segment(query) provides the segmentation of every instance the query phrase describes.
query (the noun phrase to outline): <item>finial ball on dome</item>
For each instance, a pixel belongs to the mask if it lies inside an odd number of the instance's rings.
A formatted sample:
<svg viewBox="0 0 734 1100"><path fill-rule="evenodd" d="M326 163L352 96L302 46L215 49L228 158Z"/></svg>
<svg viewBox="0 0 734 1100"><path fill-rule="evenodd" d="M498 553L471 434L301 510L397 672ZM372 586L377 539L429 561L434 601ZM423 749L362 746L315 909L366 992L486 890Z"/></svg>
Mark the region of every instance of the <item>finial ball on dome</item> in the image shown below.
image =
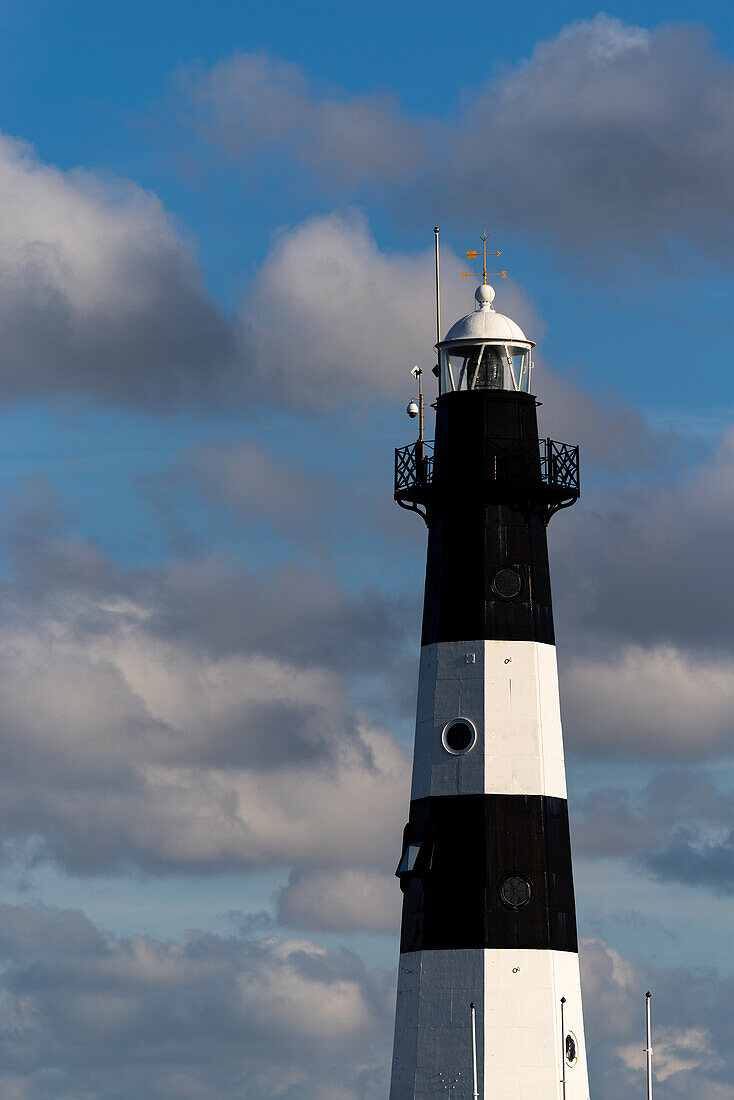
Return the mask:
<svg viewBox="0 0 734 1100"><path fill-rule="evenodd" d="M479 306L491 305L495 297L495 290L490 284L480 284L475 292L475 298Z"/></svg>

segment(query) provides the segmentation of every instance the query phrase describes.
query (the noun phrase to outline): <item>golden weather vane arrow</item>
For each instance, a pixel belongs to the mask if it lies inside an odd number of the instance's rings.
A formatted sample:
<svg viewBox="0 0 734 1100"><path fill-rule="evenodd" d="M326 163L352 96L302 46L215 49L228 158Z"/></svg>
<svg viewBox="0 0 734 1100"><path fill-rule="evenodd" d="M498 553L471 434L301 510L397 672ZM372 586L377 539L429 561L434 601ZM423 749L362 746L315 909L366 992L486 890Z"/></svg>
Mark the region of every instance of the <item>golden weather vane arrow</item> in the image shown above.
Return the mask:
<svg viewBox="0 0 734 1100"><path fill-rule="evenodd" d="M483 260L483 273L478 273L462 272L462 278L475 277L482 276L484 284L486 284L488 275L499 277L506 278L508 273L504 271L492 273L487 273L487 252L486 243L488 239L488 235L485 231L480 237L483 243L483 250L482 254ZM478 251L470 250L465 254L468 259L478 258ZM494 256L499 256L503 254L499 251L488 254Z"/></svg>

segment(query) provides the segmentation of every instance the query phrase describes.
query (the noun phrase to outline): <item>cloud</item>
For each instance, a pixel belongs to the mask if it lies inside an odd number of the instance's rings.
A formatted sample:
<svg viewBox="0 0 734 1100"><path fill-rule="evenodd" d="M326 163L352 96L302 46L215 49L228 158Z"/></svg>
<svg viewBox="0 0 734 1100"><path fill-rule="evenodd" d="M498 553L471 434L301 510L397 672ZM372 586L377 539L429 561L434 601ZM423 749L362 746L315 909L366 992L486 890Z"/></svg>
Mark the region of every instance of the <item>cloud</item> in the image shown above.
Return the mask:
<svg viewBox="0 0 734 1100"><path fill-rule="evenodd" d="M721 896L732 896L734 892L734 793L700 769L682 769L658 771L639 793L633 795L627 789L605 788L592 790L577 807L574 832L574 846L578 853L590 858L627 858L633 866L659 881L701 887Z"/></svg>
<svg viewBox="0 0 734 1100"><path fill-rule="evenodd" d="M245 523L263 523L278 532L302 538L315 527L321 528L328 505L327 490L336 491L327 474L317 481L295 463L286 460L252 439L241 437L194 447L181 455L176 464L176 473L192 488L209 501L221 505Z"/></svg>
<svg viewBox="0 0 734 1100"><path fill-rule="evenodd" d="M317 177L326 188L351 187L365 180L391 183L413 171L422 158L420 133L400 113L395 95L381 91L365 95L351 95L312 78L299 66L261 52L238 53L205 71L193 69L178 71L176 83L186 97L191 112L185 121L207 142L224 150L230 159L248 163L248 171L273 159L285 145L299 165Z"/></svg>
<svg viewBox="0 0 734 1100"><path fill-rule="evenodd" d="M361 213L317 217L280 232L256 274L236 322L225 316L205 290L192 248L157 198L131 182L80 170L65 172L41 162L30 146L0 135L0 331L4 356L0 369L0 401L75 398L162 414L182 409L204 412L269 405L313 414L403 400L412 383L407 372L418 361L428 374L434 362L433 253L381 253ZM547 406L558 427L588 422L591 450L613 465L640 435L640 417L616 398L609 399L602 414L575 384L544 371ZM444 248L445 317L455 319L473 307L458 258ZM498 304L537 338L544 327L523 289L511 282L502 285ZM283 470L251 442L246 459L284 488ZM308 514L309 496L301 480L290 471L292 523ZM207 480L205 452L198 456L198 477ZM228 450L222 446L216 464L224 469ZM264 479L256 505L265 502L268 488ZM643 432L639 450L652 453ZM255 478L239 489L255 492Z"/></svg>
<svg viewBox="0 0 734 1100"><path fill-rule="evenodd" d="M591 1079L594 1093L602 1098L618 1096L621 1090L631 1095L644 1088L644 992L653 990L654 1079L665 1084L667 1095L682 1098L690 1094L723 1100L734 1095L731 1082L734 1065L729 1037L732 1008L732 979L718 976L715 971L661 970L627 958L601 940L584 940L581 946L581 972Z"/></svg>
<svg viewBox="0 0 734 1100"><path fill-rule="evenodd" d="M641 861L651 874L659 880L707 888L719 895L734 896L734 830L721 823L717 829L706 828L706 822L688 822L677 827L667 841L657 849L642 853ZM729 796L729 822L734 811L734 798Z"/></svg>
<svg viewBox="0 0 734 1100"><path fill-rule="evenodd" d="M211 871L237 867L309 865L391 865L403 822L409 760L391 735L355 708L345 673L350 652L338 652L353 617L381 634L379 609L331 590L325 582L297 584L297 573L254 576L217 568L212 559L128 572L104 558L93 544L44 528L43 511L56 515L54 499L26 489L22 517L9 516L10 546L19 558L18 576L5 586L0 643L0 743L5 764L0 785L0 835L9 847L31 841L37 856L54 859L80 873L129 868ZM377 675L391 663L389 647L363 669Z"/></svg>
<svg viewBox="0 0 734 1100"><path fill-rule="evenodd" d="M674 470L675 481L667 483L654 478L642 483L593 492L551 528L551 555L556 599L565 721L568 740L575 751L598 755L623 755L662 760L713 759L732 752L734 692L730 614L730 563L734 546L734 480L732 473L734 434L728 427L712 454Z"/></svg>
<svg viewBox="0 0 734 1100"><path fill-rule="evenodd" d="M734 72L731 63L712 49L702 29L690 24L666 25L651 31L601 13L594 18L571 23L556 36L538 44L530 56L477 88L465 88L459 109L447 117L410 117L393 98L382 94L356 96L336 93L297 66L261 53L237 54L206 71L186 75L178 81L181 119L204 139L252 172L282 181L289 160L308 170L331 195L338 187L349 200L359 186L389 184L391 200L411 225L428 210L449 212L463 221L484 218L488 209L500 211L503 225L546 239L593 262L599 245L659 253L673 241L683 241L724 262L731 251L732 198L727 182L734 171ZM302 188L302 173L290 171L293 182Z"/></svg>
<svg viewBox="0 0 734 1100"><path fill-rule="evenodd" d="M491 208L501 209L506 220L526 233L541 232L569 251L587 251L597 242L642 248L664 247L670 234L722 259L732 244L725 228L732 214L732 198L725 182L734 168L734 132L731 119L734 102L734 69L711 49L701 30L689 24L664 26L651 32L603 14L569 25L554 38L536 46L530 58L483 88L447 135L445 152L453 171L434 174L438 195L467 218Z"/></svg>
<svg viewBox="0 0 734 1100"><path fill-rule="evenodd" d="M643 647L629 644L618 651L588 658L576 657L565 671L563 681L564 712L574 750L590 754L635 756L653 759L707 759L731 752L734 742L734 669L730 655L714 658L681 651L669 646Z"/></svg>
<svg viewBox="0 0 734 1100"><path fill-rule="evenodd" d="M393 999L393 976L367 970L356 956L343 950L329 952L304 939L246 939L193 932L183 941L160 942L144 936L120 938L95 927L77 910L0 906L0 955L6 960L0 980L0 1092L27 1100L65 1100L91 1094L100 1100L128 1100L150 1094L165 1100L218 1100L235 1095L345 1099L377 1098L384 1088Z"/></svg>
<svg viewBox="0 0 734 1100"><path fill-rule="evenodd" d="M394 971L369 970L351 951L325 949L304 938L221 936L192 931L184 939L162 942L146 936L119 937L94 926L80 911L1 905L0 914L0 1091L19 1100L66 1100L92 1094L98 1100L129 1100L150 1094L165 1100L219 1100L241 1094L256 1100L274 1096L280 1100L377 1100L386 1093L394 1007ZM732 980L704 971L654 969L627 958L601 940L585 940L580 947L587 1037L594 1094L605 1100L644 1088L644 990L653 988L656 1078L676 1100L694 1092L708 1100L731 1100Z"/></svg>
<svg viewBox="0 0 734 1100"><path fill-rule="evenodd" d="M687 1070L694 1070L705 1063L712 1063L711 1035L702 1028L691 1027L686 1029L659 1029L655 1037L655 1078L659 1081L665 1081L674 1074ZM638 1069L640 1060L639 1043L634 1043L620 1049L620 1057L630 1069Z"/></svg>
<svg viewBox="0 0 734 1100"><path fill-rule="evenodd" d="M394 875L373 871L347 868L334 871L301 869L291 872L289 883L278 892L277 899L278 920L281 926L318 931L341 932L369 931L394 935L400 926L402 896Z"/></svg>
<svg viewBox="0 0 734 1100"><path fill-rule="evenodd" d="M562 591L561 602L572 611L575 623L587 635L596 632L600 623L608 636L646 646L671 645L682 650L695 649L699 654L728 650L731 637L728 592L729 565L734 545L734 474L734 431L727 427L713 453L696 464L692 460L672 466L670 481L653 480L619 489L609 488L584 500L553 530L555 586Z"/></svg>
<svg viewBox="0 0 734 1100"><path fill-rule="evenodd" d="M43 163L28 145L0 134L0 339L4 350L0 367L0 401L77 397L151 412L166 412L178 408L211 408L232 385L237 348L233 327L206 292L190 243L183 239L172 218L153 194L126 180L79 170L65 172Z"/></svg>
<svg viewBox="0 0 734 1100"><path fill-rule="evenodd" d="M407 374L415 362L424 367L426 394L434 394L436 385L430 372L435 361L434 264L432 249L415 255L381 252L360 212L314 217L280 235L256 276L242 317L255 358L250 383L257 398L302 410L332 412L351 405L403 400L413 384ZM640 413L611 391L597 399L570 378L555 371L538 356L535 380L543 399L542 430L561 438L581 439L586 459L617 471L632 465L650 468L660 462L672 442L665 432L651 431ZM461 279L462 263L449 248L442 248L442 314L444 334L453 322L474 308L472 287ZM495 306L518 322L531 339L541 340L545 326L529 296L514 280L499 284Z"/></svg>
<svg viewBox="0 0 734 1100"><path fill-rule="evenodd" d="M345 401L374 402L385 398L400 399L413 383L408 373L416 361L429 373L435 361L434 274L432 249L416 256L381 253L362 214L354 210L348 215L317 216L279 235L255 279L247 310L255 356L254 385L263 394L300 408L334 411ZM474 308L472 298L455 287L448 273L447 316L459 316ZM533 313L516 288L510 287L503 303L521 322ZM459 272L458 259L445 249L444 264L448 272Z"/></svg>

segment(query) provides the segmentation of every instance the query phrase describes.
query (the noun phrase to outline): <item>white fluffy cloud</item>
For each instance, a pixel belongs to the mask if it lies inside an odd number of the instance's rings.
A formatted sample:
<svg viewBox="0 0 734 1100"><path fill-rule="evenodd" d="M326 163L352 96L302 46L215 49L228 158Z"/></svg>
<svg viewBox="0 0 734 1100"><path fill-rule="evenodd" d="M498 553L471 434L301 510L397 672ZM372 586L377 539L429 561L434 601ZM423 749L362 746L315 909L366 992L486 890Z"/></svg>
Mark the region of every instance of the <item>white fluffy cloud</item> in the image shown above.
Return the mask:
<svg viewBox="0 0 734 1100"><path fill-rule="evenodd" d="M413 255L381 252L363 216L354 210L349 216L335 215L315 217L280 235L255 278L242 318L254 353L250 383L259 398L309 411L333 411L352 402L370 404L386 399L402 401L413 385L408 373L415 362L424 368L426 394L437 392L431 371L435 362L434 265L432 249ZM653 463L666 448L665 436L650 431L641 415L613 394L600 401L593 398L576 383L552 371L539 354L535 379L543 399L542 430L558 437L580 439L588 458L616 469L630 463ZM473 284L460 278L464 265L448 247L442 250L442 321L444 334L453 322L474 309ZM545 326L523 288L511 279L498 281L495 307L515 319L531 339L541 340Z"/></svg>
<svg viewBox="0 0 734 1100"><path fill-rule="evenodd" d="M235 354L233 329L205 291L193 253L158 199L131 182L79 170L64 172L41 162L29 146L0 134L0 341L3 351L0 367L0 400L78 396L139 409L166 411L182 405L208 407L231 385Z"/></svg>
<svg viewBox="0 0 734 1100"><path fill-rule="evenodd" d="M716 1061L711 1045L711 1035L703 1028L691 1027L686 1029L678 1028L670 1028L658 1029L655 1038L655 1078L662 1083L674 1074L684 1071L694 1070L704 1064L710 1064ZM630 1069L638 1070L640 1062L639 1042L622 1047L619 1052L622 1060Z"/></svg>
<svg viewBox="0 0 734 1100"><path fill-rule="evenodd" d="M223 1100L235 1095L283 1100L377 1100L386 1092L395 998L395 972L370 971L347 950L327 951L304 938L256 940L192 932L182 941L161 942L145 936L119 937L96 927L79 911L3 905L0 914L0 1087L1 1095L25 1100L73 1100L88 1095L100 1100L127 1100L152 1094L164 1100ZM627 959L598 939L581 944L582 980L593 1092L603 1100L644 1088L643 999L646 988L654 989L656 1078L676 1100L690 1094L723 1100L731 1095L731 981L709 972L649 970Z"/></svg>
<svg viewBox="0 0 734 1100"><path fill-rule="evenodd" d="M384 1086L394 982L392 976L367 971L357 957L345 951L328 952L305 939L267 939L256 941L192 932L184 942L160 942L141 935L122 939L96 928L79 911L0 906L0 953L5 961L0 978L0 1092L20 1100L75 1100L84 1095L106 1100L154 1095L162 1100L221 1100L232 1096L360 1100L379 1097Z"/></svg>
<svg viewBox="0 0 734 1100"><path fill-rule="evenodd" d="M623 1092L633 1094L644 1087L644 993L649 989L653 991L654 1045L654 1072L656 1081L665 1083L667 1095L681 1098L691 1094L724 1100L734 1095L730 1077L734 1068L729 1038L732 979L718 976L714 971L657 970L625 957L601 940L585 940L581 947L581 972L593 1094L611 1098Z"/></svg>
<svg viewBox="0 0 734 1100"><path fill-rule="evenodd" d="M372 401L402 396L412 383L408 372L417 361L428 374L435 362L434 275L432 248L417 256L381 253L362 215L355 211L348 217L337 215L312 218L276 240L256 278L247 307L256 359L255 382L265 395L303 407L333 410L346 400ZM458 318L474 307L471 288L459 278L459 261L449 250L443 250L446 288L445 317ZM533 328L533 310L511 283L496 304Z"/></svg>

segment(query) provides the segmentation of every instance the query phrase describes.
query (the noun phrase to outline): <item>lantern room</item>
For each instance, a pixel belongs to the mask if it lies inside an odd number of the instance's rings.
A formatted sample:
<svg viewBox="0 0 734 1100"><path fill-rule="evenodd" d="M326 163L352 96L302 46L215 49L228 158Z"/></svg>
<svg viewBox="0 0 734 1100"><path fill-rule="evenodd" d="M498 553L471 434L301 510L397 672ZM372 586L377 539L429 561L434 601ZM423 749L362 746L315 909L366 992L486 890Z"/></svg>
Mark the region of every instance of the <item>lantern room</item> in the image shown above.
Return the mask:
<svg viewBox="0 0 734 1100"><path fill-rule="evenodd" d="M531 386L533 342L527 339L520 327L508 317L495 311L492 304L495 296L494 288L485 282L478 287L475 293L476 306L473 312L456 322L438 345L440 394L446 394L463 390L504 390L531 393Z"/></svg>

